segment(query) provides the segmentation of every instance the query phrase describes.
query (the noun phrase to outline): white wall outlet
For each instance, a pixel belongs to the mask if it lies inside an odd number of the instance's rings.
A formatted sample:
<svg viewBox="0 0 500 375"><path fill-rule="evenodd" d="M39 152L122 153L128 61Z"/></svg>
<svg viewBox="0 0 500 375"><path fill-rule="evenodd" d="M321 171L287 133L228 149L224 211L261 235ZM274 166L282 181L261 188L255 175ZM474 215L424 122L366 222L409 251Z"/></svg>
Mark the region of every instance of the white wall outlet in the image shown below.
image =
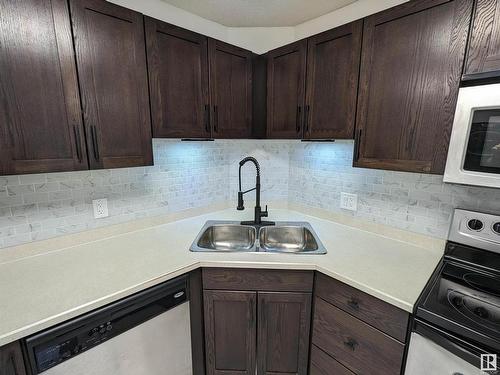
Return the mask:
<svg viewBox="0 0 500 375"><path fill-rule="evenodd" d="M93 204L94 218L102 218L107 217L109 216L107 200L108 199L105 198L101 199L97 199L92 201Z"/></svg>
<svg viewBox="0 0 500 375"><path fill-rule="evenodd" d="M357 194L353 194L341 192L340 208L353 211L357 211L357 206L358 198Z"/></svg>

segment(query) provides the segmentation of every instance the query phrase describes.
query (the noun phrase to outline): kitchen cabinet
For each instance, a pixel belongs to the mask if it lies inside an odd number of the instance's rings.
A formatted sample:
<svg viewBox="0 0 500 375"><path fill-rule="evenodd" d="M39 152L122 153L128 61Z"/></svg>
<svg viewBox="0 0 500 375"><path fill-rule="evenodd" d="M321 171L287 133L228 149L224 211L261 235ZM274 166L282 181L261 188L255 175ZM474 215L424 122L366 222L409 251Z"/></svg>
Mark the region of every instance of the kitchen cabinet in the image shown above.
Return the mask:
<svg viewBox="0 0 500 375"><path fill-rule="evenodd" d="M268 57L268 83L267 134L268 138L341 139L353 139L354 132L363 21L359 20L269 52Z"/></svg>
<svg viewBox="0 0 500 375"><path fill-rule="evenodd" d="M500 0L476 0L475 7L471 28L467 58L464 71L463 79L487 78L500 76Z"/></svg>
<svg viewBox="0 0 500 375"><path fill-rule="evenodd" d="M146 17L146 33L153 128L153 137L178 138L249 138L252 134L252 56L251 52L161 21Z"/></svg>
<svg viewBox="0 0 500 375"><path fill-rule="evenodd" d="M209 91L209 73L207 49L207 37L149 17L145 17L146 35L153 130L153 137L192 138L211 138Z"/></svg>
<svg viewBox="0 0 500 375"><path fill-rule="evenodd" d="M27 373L24 364L21 346L19 342L14 342L4 346L0 348L0 375L26 375Z"/></svg>
<svg viewBox="0 0 500 375"><path fill-rule="evenodd" d="M256 366L256 292L240 291L214 291L206 290L204 293L205 315L206 364L207 374L212 375L223 374L229 371L234 374L254 375Z"/></svg>
<svg viewBox="0 0 500 375"><path fill-rule="evenodd" d="M303 40L268 52L267 93L267 138L298 139L302 138L303 124L303 120L306 68L307 41Z"/></svg>
<svg viewBox="0 0 500 375"><path fill-rule="evenodd" d="M308 38L306 100L304 119L304 139L353 139L354 132L361 45L361 41L363 20L360 20Z"/></svg>
<svg viewBox="0 0 500 375"><path fill-rule="evenodd" d="M83 110L83 116L87 138L87 148L89 152L89 162L92 169L151 165L153 161L152 155L151 128L150 118L143 16L138 13L102 0L71 0L70 4L79 80Z"/></svg>
<svg viewBox="0 0 500 375"><path fill-rule="evenodd" d="M307 374L311 300L311 293L263 292L258 292L258 317L257 360L258 374Z"/></svg>
<svg viewBox="0 0 500 375"><path fill-rule="evenodd" d="M68 6L66 0L28 0L22 1L0 0L0 43L2 52L0 58L0 175L30 173L80 170L88 168L76 69L74 61L70 19Z"/></svg>
<svg viewBox="0 0 500 375"><path fill-rule="evenodd" d="M252 53L248 51L217 40L209 39L210 88L211 92L212 119L213 137L218 138L250 138L252 134Z"/></svg>
<svg viewBox="0 0 500 375"><path fill-rule="evenodd" d="M400 374L402 366L409 319L409 314L393 306L317 272L316 282L312 336L311 373L316 374L328 373L326 369L330 367L337 369L339 374L363 374L380 375Z"/></svg>
<svg viewBox="0 0 500 375"><path fill-rule="evenodd" d="M442 174L444 169L464 59L467 38L473 2L468 0L416 0L398 6L366 18L364 24L362 55L357 113L356 142L354 153L354 166L359 167Z"/></svg>
<svg viewBox="0 0 500 375"><path fill-rule="evenodd" d="M278 373L289 374L307 374L313 273L308 271L260 270L239 269L203 269L203 282L205 311L204 316L205 326L206 366L207 374L274 374Z"/></svg>

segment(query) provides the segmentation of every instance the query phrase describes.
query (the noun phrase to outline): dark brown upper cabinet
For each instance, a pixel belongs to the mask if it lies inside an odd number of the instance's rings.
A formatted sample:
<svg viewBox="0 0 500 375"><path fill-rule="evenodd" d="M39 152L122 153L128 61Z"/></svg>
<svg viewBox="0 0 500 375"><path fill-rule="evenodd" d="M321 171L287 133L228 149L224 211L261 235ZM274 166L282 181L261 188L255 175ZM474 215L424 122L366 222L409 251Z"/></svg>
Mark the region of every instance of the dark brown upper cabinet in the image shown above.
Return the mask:
<svg viewBox="0 0 500 375"><path fill-rule="evenodd" d="M143 16L137 12L100 0L70 0L70 4L76 52L76 57L83 109L83 114L88 143L90 167L94 169L151 165L153 161L152 153L151 130L144 35Z"/></svg>
<svg viewBox="0 0 500 375"><path fill-rule="evenodd" d="M354 132L358 83L363 21L361 20L334 29L312 37L308 39L306 99L304 118L304 139L353 139Z"/></svg>
<svg viewBox="0 0 500 375"><path fill-rule="evenodd" d="M208 72L207 37L167 23L147 17L145 17L146 27L146 35L153 130L153 137L178 138L204 138L211 137L210 115L211 111L209 100Z"/></svg>
<svg viewBox="0 0 500 375"><path fill-rule="evenodd" d="M14 174L79 170L88 168L77 81L68 6L66 0L26 0L22 1L0 0L0 78L0 174Z"/></svg>
<svg viewBox="0 0 500 375"><path fill-rule="evenodd" d="M469 0L415 0L366 18L364 25L360 82L357 117L356 144L354 155L354 166L392 170L442 174L444 169L464 59L467 38L473 2Z"/></svg>
<svg viewBox="0 0 500 375"><path fill-rule="evenodd" d="M500 76L500 0L477 0L475 3L475 10L472 22L468 53L464 71L464 79L487 78Z"/></svg>
<svg viewBox="0 0 500 375"><path fill-rule="evenodd" d="M252 52L215 40L209 39L210 93L212 111L213 137L218 138L248 138L252 136Z"/></svg>
<svg viewBox="0 0 500 375"><path fill-rule="evenodd" d="M268 52L267 93L267 138L298 139L302 137L304 113L306 70L307 40L303 40Z"/></svg>

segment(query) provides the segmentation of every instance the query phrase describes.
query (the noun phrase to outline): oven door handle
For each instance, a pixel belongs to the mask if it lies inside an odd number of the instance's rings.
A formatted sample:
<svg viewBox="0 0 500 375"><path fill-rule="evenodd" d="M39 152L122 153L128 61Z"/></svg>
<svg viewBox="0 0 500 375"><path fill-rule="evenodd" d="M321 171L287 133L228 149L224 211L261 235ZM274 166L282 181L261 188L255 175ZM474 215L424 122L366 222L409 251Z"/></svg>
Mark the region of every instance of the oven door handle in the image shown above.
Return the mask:
<svg viewBox="0 0 500 375"><path fill-rule="evenodd" d="M481 348L467 342L460 338L427 323L417 318L414 321L413 331L427 338L465 361L466 361L474 366L479 367L481 354L492 354Z"/></svg>

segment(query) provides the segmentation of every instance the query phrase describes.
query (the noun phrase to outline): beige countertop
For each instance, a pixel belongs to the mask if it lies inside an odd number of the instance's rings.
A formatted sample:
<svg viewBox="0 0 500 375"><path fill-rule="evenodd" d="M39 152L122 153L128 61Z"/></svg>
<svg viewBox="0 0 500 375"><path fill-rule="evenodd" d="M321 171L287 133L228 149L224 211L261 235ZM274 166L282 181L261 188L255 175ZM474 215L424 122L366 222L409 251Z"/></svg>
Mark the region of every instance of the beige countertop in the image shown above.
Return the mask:
<svg viewBox="0 0 500 375"><path fill-rule="evenodd" d="M392 238L388 236L390 230L381 235L369 231L374 227L354 226L344 225L334 221L286 209L270 209L270 219L280 221L309 221L328 251L326 255L277 254L261 253L191 253L189 247L206 220L235 220L248 219L249 213L227 209L158 225L158 218L152 226L128 224L112 229L86 233L60 240L36 243L0 251L0 346L29 335L136 292L200 267L231 267L317 270L407 311L411 312L418 297L443 254L444 242L408 234L408 240L403 241L405 233L395 230Z"/></svg>

